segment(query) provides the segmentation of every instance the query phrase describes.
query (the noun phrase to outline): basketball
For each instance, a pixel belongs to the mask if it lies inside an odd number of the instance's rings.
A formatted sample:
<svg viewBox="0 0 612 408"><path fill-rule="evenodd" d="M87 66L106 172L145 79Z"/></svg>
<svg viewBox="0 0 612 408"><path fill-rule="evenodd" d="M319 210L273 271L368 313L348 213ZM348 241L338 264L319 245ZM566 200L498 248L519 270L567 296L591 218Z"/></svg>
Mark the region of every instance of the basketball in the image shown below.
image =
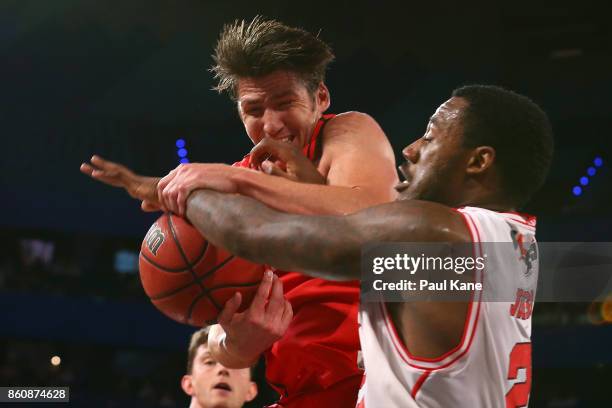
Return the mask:
<svg viewBox="0 0 612 408"><path fill-rule="evenodd" d="M169 317L179 322L199 327L214 323L225 302L231 298L235 292L241 292L243 298L241 306L241 312L249 305L262 278L264 267L233 256L228 252L211 244L186 220L173 214L165 213L151 226L142 243L139 259L140 278L145 292L157 309Z"/></svg>

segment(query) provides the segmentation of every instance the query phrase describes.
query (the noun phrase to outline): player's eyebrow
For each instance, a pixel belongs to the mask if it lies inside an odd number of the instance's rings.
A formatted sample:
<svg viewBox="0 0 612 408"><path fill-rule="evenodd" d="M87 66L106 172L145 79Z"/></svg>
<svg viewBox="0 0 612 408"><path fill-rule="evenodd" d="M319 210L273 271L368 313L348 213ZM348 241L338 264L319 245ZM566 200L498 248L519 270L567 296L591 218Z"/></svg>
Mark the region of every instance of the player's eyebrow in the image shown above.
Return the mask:
<svg viewBox="0 0 612 408"><path fill-rule="evenodd" d="M285 91L275 94L274 94L270 97L273 99L279 99L284 98L290 96L295 96L295 92L292 90L285 90Z"/></svg>
<svg viewBox="0 0 612 408"><path fill-rule="evenodd" d="M265 99L260 96L256 96L252 97L246 96L239 100L239 104L242 106L247 105L254 105L260 103ZM292 90L285 90L275 94L273 94L268 98L273 100L277 100L288 97L292 97L297 94Z"/></svg>
<svg viewBox="0 0 612 408"><path fill-rule="evenodd" d="M260 97L244 97L239 100L239 104L242 106L243 105L253 105L259 103L264 99Z"/></svg>

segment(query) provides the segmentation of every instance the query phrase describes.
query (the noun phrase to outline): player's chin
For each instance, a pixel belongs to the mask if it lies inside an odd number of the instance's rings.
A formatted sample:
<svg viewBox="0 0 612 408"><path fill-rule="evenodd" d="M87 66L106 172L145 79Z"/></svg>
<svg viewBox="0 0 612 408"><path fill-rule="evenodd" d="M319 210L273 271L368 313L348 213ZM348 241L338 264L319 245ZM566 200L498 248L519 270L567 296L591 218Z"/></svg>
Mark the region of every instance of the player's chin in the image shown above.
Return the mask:
<svg viewBox="0 0 612 408"><path fill-rule="evenodd" d="M409 200L414 199L414 192L410 185L407 183L401 183L397 185L396 184L395 189L397 193L397 199L398 201Z"/></svg>
<svg viewBox="0 0 612 408"><path fill-rule="evenodd" d="M231 395L233 391L224 389L214 388L213 387L212 392L216 395L227 396Z"/></svg>
<svg viewBox="0 0 612 408"><path fill-rule="evenodd" d="M223 402L227 403L229 401L233 398L233 391L215 388L213 388L210 393L210 401L214 403L212 406L216 406L216 404Z"/></svg>
<svg viewBox="0 0 612 408"><path fill-rule="evenodd" d="M398 201L415 200L428 200L427 196L426 195L423 190L416 188L408 188L398 193L397 199Z"/></svg>

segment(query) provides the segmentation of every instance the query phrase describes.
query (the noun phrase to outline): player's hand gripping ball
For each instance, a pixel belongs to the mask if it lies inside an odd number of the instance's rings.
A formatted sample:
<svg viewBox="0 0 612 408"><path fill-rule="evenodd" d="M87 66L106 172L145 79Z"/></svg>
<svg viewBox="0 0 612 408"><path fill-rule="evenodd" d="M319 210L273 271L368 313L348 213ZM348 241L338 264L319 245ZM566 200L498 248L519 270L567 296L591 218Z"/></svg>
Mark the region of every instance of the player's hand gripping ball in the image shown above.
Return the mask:
<svg viewBox="0 0 612 408"><path fill-rule="evenodd" d="M142 244L139 260L140 277L144 290L153 303L162 313L179 322L201 327L207 324L215 323L217 316L226 302L237 292L241 292L243 299L240 311L244 310L250 303L263 276L264 266L255 264L240 258L235 257L226 251L211 244L186 220L170 213L164 213L151 227L147 233Z"/></svg>

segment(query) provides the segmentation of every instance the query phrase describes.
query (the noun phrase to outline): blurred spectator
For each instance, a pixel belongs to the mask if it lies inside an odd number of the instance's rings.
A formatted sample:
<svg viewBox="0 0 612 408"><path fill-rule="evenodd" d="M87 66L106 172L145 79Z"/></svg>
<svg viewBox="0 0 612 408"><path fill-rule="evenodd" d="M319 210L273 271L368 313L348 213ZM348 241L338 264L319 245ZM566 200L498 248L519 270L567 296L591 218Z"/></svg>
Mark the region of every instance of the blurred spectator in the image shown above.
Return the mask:
<svg viewBox="0 0 612 408"><path fill-rule="evenodd" d="M213 359L209 353L207 344L208 338L208 329L204 328L194 333L191 339L188 352L187 374L182 377L181 385L185 393L191 396L190 408L214 408L218 407L233 408L240 408L247 402L253 400L257 395L257 385L251 379L251 369L228 369Z"/></svg>

